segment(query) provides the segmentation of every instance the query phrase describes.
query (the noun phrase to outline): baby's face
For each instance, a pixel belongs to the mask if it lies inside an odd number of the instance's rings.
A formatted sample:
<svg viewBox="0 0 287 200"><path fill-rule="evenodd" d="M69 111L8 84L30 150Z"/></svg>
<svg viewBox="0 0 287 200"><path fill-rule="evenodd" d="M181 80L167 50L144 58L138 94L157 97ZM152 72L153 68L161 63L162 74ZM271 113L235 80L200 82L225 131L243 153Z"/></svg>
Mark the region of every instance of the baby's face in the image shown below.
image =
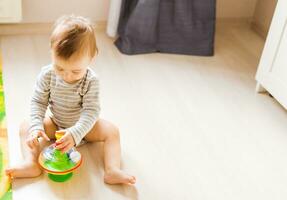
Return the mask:
<svg viewBox="0 0 287 200"><path fill-rule="evenodd" d="M57 75L61 77L65 82L70 83L74 83L81 79L82 79L86 72L87 68L90 64L92 60L92 59L89 55L83 56L77 59L73 59L65 60L59 58L52 53L52 57L53 65L55 71Z"/></svg>

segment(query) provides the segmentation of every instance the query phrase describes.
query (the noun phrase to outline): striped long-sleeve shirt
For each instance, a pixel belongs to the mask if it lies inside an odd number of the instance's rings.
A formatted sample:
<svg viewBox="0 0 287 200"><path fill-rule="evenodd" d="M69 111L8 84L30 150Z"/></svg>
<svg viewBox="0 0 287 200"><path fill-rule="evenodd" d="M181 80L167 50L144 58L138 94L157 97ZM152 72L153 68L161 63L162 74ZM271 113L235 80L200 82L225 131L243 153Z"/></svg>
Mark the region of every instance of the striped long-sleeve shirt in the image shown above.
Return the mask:
<svg viewBox="0 0 287 200"><path fill-rule="evenodd" d="M99 84L98 77L92 69L88 68L87 72L83 78L75 83L71 84L67 83L57 75L56 75L52 65L49 65L42 68L41 72L38 76L31 102L31 121L30 132L37 130L44 131L43 122L47 108L49 115L59 128L60 129L66 129L73 137L77 146L86 134L91 130L99 117L100 108L99 97Z"/></svg>

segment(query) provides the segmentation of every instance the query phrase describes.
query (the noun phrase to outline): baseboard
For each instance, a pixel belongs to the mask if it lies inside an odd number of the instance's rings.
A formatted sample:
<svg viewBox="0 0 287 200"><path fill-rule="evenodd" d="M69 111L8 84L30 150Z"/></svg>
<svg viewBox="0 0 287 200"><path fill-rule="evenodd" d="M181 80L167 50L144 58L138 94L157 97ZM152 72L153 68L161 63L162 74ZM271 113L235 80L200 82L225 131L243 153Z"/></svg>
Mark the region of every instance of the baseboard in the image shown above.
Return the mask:
<svg viewBox="0 0 287 200"><path fill-rule="evenodd" d="M258 34L263 38L266 39L268 34L268 30L265 29L267 28L263 28L265 27L255 22L251 22L251 28Z"/></svg>
<svg viewBox="0 0 287 200"><path fill-rule="evenodd" d="M217 27L219 24L219 26L224 25L234 26L243 25L250 25L252 21L252 18L218 18L216 19L216 23Z"/></svg>
<svg viewBox="0 0 287 200"><path fill-rule="evenodd" d="M0 24L0 35L9 35L35 34L48 34L51 32L53 25L53 23L20 23L18 24ZM105 21L98 21L94 22L94 28L97 30L103 30L106 28L107 22Z"/></svg>
<svg viewBox="0 0 287 200"><path fill-rule="evenodd" d="M53 24L51 23L19 23L17 24L0 24L0 35L5 35L36 34L48 34L51 32ZM247 25L252 25L252 26L256 32L261 32L263 36L266 35L262 29L253 24L252 23L252 19L250 18L217 18L216 21L216 26L226 25L230 26ZM102 30L106 29L107 23L107 21L98 21L94 22L94 28L97 30Z"/></svg>

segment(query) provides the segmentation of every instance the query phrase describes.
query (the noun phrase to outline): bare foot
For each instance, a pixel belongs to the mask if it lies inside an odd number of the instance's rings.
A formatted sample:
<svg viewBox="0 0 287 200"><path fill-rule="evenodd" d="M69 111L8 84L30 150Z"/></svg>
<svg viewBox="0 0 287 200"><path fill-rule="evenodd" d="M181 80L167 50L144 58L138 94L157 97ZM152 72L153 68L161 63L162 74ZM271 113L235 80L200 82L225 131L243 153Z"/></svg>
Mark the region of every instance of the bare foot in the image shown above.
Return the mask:
<svg viewBox="0 0 287 200"><path fill-rule="evenodd" d="M33 162L27 162L15 167L7 168L5 171L6 175L11 177L12 178L25 178L36 177L40 175L41 175L42 171L37 163Z"/></svg>
<svg viewBox="0 0 287 200"><path fill-rule="evenodd" d="M121 170L119 169L114 169L116 170L111 170L105 173L104 178L105 183L110 184L129 184L127 185L135 184L136 180L137 179L133 176L127 174Z"/></svg>

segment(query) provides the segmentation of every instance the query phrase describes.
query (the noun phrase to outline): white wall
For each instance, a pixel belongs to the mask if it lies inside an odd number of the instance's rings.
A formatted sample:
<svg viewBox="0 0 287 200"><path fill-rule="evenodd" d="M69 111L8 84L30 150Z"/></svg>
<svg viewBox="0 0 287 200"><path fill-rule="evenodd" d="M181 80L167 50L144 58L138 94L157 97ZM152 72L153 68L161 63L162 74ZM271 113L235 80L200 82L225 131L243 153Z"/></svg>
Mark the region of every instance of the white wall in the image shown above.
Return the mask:
<svg viewBox="0 0 287 200"><path fill-rule="evenodd" d="M257 1L258 0L217 0L217 17L222 18L252 18L255 8Z"/></svg>
<svg viewBox="0 0 287 200"><path fill-rule="evenodd" d="M23 0L23 23L33 23L52 22L60 16L64 14L69 14L73 13L89 17L94 21L103 21L107 20L109 7L109 0ZM252 18L257 0L217 0L217 17L222 18Z"/></svg>
<svg viewBox="0 0 287 200"><path fill-rule="evenodd" d="M258 32L263 36L266 37L272 20L276 5L277 5L277 0L258 0L254 14L253 19L253 24L257 27L255 27Z"/></svg>
<svg viewBox="0 0 287 200"><path fill-rule="evenodd" d="M22 23L39 23L52 22L60 16L64 14L72 14L72 13L88 17L95 21L102 21L107 19L108 13L109 4L109 0L22 0L23 18Z"/></svg>

